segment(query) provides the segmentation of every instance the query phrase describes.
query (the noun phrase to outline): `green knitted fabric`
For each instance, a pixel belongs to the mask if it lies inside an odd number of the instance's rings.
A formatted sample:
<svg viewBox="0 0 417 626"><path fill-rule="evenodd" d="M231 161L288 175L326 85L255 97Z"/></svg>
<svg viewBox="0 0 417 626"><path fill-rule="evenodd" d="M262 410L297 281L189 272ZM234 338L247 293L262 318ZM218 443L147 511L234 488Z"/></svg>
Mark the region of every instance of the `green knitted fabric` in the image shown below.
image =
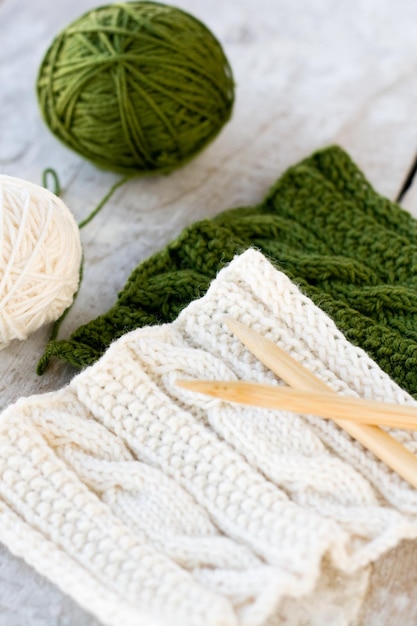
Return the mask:
<svg viewBox="0 0 417 626"><path fill-rule="evenodd" d="M417 398L417 221L397 205L377 194L345 152L335 145L317 152L285 173L258 206L228 210L211 219L192 224L165 248L142 263L134 270L113 307L105 314L76 330L70 339L50 342L39 364L39 373L43 371L53 356L79 368L93 363L114 339L137 327L172 321L190 301L203 295L217 272L237 254L252 246L260 250L281 270L297 283L306 294L331 317L350 341L366 350L381 367L404 388Z"/></svg>

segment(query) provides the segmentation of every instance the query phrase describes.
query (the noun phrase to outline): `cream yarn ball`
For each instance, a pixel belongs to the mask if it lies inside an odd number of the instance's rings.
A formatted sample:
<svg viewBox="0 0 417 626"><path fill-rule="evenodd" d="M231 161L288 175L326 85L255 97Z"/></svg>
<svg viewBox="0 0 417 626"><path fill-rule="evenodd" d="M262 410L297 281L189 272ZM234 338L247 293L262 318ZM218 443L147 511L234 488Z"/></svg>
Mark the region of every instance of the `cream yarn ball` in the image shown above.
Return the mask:
<svg viewBox="0 0 417 626"><path fill-rule="evenodd" d="M0 349L5 347L12 339L23 339L46 323L56 320L71 303L78 286L82 251L79 230L74 218L63 202L49 190L15 177L0 175Z"/></svg>

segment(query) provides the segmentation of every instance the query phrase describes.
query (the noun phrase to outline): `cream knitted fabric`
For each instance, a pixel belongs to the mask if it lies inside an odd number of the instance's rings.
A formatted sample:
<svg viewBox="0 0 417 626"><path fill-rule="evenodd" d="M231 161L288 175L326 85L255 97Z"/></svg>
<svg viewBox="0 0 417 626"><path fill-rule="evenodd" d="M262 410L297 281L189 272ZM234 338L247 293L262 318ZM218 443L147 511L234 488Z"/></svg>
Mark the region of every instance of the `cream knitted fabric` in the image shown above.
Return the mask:
<svg viewBox="0 0 417 626"><path fill-rule="evenodd" d="M272 373L253 357L223 324L226 316L238 319L276 342L340 393L411 404L416 404L364 352L348 343L333 322L257 251L248 250L219 273L205 296L189 305L172 324L135 330L116 341L96 364L75 377L68 387L53 393L21 399L0 415L0 540L109 626L177 626L260 626L268 623L279 624L278 612L286 598L311 594L318 582L324 557L341 574L358 576L365 566L406 537L417 537L417 492L330 421L229 404L185 391L174 384L178 378L243 379L280 385ZM396 436L412 451L417 450L417 438L412 432L396 432Z"/></svg>

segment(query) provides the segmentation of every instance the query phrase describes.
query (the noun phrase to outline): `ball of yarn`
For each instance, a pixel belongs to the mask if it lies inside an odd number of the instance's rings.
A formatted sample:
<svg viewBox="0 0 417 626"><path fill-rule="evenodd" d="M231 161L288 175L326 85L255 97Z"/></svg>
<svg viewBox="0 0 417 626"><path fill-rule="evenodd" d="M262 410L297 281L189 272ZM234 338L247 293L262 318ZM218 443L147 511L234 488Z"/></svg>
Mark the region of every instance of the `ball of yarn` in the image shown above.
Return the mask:
<svg viewBox="0 0 417 626"><path fill-rule="evenodd" d="M37 82L38 99L43 117L52 132L65 144L100 167L127 174L161 172L168 172L184 164L211 141L230 117L234 99L234 88L231 68L219 42L203 23L176 7L145 1L110 5L91 10L70 25L54 39L41 64Z"/></svg>
<svg viewBox="0 0 417 626"><path fill-rule="evenodd" d="M31 333L46 323L56 320L71 303L78 286L82 252L79 231L73 216L61 200L48 190L20 179L3 175L0 178L0 349L5 347L12 339L24 339Z"/></svg>

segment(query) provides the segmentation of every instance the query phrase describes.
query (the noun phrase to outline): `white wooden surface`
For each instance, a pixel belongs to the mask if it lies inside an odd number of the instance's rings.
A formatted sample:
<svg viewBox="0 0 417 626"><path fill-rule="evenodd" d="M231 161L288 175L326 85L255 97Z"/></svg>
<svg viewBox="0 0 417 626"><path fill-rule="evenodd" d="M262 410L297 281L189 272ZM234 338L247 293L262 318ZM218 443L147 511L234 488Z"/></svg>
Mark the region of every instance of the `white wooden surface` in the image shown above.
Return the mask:
<svg viewBox="0 0 417 626"><path fill-rule="evenodd" d="M236 82L236 103L233 118L216 141L191 164L167 177L136 180L123 187L82 234L85 256L85 276L80 295L60 334L64 336L110 307L133 267L178 234L185 225L226 208L259 201L284 169L316 149L333 142L346 148L378 190L392 198L397 197L417 152L417 5L409 0L246 0L180 0L174 3L204 21L222 42L234 71ZM0 171L41 184L41 170L52 165L58 170L66 202L78 220L88 214L118 176L100 171L63 147L45 128L38 111L34 87L37 70L43 54L55 34L83 12L101 3L85 0L0 0ZM98 626L98 622L6 550L0 546L0 626ZM375 564L366 601L353 626L387 626L393 624L417 624L417 542L405 542ZM22 395L60 388L74 373L68 368L56 365L41 379L33 371L47 338L48 329L43 329L23 343L15 343L0 353L0 410ZM417 216L417 188L412 186L404 198L404 205ZM335 616L328 626L339 626Z"/></svg>

